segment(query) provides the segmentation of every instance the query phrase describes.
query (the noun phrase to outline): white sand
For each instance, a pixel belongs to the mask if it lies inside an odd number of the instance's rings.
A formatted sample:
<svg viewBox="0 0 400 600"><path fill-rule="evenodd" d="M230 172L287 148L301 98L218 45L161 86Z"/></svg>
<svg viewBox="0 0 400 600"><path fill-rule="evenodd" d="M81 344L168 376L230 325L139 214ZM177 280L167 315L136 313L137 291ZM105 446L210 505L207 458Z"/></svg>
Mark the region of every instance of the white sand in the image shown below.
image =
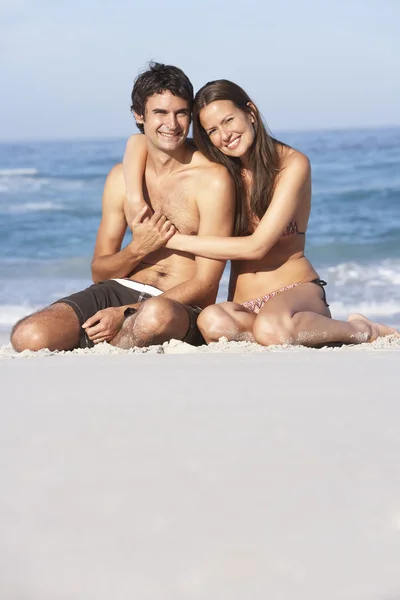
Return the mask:
<svg viewBox="0 0 400 600"><path fill-rule="evenodd" d="M117 352L105 344L89 352L15 355L8 346L0 349L0 600L9 600L343 600L397 600L400 596L400 414L399 393L400 341L390 338L369 345L331 350L263 349L249 345L222 344L208 348L208 353L189 353L183 344L167 344L161 351L183 354L161 356L159 346L146 353Z"/></svg>

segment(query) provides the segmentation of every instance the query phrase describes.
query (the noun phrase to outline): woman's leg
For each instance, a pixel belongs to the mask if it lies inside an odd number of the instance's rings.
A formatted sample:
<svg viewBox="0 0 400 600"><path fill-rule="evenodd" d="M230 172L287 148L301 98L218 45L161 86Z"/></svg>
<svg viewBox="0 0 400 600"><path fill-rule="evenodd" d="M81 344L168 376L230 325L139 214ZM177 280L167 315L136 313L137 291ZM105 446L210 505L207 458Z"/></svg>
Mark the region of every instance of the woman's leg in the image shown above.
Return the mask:
<svg viewBox="0 0 400 600"><path fill-rule="evenodd" d="M230 341L255 341L252 332L256 316L253 312L239 304L234 302L225 302L223 303L209 306L202 311L198 317L197 324L203 336L207 343L216 342L222 337L226 337Z"/></svg>
<svg viewBox="0 0 400 600"><path fill-rule="evenodd" d="M355 344L374 341L377 337L393 334L400 335L392 328L372 322L362 315L351 315L347 322L331 319L329 308L325 305L321 288L310 282L285 291L272 298L266 303L257 316L253 330L254 337L257 343L267 346L273 344L297 344L311 347L332 342L339 342L351 344Z"/></svg>

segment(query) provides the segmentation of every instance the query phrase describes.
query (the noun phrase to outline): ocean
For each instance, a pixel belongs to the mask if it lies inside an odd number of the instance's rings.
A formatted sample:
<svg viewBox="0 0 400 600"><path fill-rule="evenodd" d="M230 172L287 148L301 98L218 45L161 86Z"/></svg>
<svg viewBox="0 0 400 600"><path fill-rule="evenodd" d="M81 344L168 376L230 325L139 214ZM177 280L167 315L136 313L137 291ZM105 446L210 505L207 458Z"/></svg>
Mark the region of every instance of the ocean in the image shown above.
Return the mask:
<svg viewBox="0 0 400 600"><path fill-rule="evenodd" d="M90 264L100 218L102 189L109 169L122 159L125 143L124 139L0 143L0 333L5 334L18 319L72 292L82 289L91 283ZM313 199L305 252L321 276L328 282L327 295L334 318L344 318L351 312L361 312L376 320L400 327L400 127L375 129L296 132L273 132L278 138L308 155L311 161L313 173ZM228 274L226 270L220 284L219 301L226 299Z"/></svg>

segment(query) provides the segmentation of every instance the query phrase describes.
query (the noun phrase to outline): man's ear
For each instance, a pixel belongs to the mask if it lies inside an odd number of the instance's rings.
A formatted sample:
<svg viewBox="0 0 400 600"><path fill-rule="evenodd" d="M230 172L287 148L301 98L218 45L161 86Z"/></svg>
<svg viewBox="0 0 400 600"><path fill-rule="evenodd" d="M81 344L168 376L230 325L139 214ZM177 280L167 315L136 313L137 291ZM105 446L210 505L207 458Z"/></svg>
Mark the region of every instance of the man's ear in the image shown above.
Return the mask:
<svg viewBox="0 0 400 600"><path fill-rule="evenodd" d="M139 124L143 124L144 122L144 116L142 115L137 114L139 113L134 112L134 117L137 123Z"/></svg>

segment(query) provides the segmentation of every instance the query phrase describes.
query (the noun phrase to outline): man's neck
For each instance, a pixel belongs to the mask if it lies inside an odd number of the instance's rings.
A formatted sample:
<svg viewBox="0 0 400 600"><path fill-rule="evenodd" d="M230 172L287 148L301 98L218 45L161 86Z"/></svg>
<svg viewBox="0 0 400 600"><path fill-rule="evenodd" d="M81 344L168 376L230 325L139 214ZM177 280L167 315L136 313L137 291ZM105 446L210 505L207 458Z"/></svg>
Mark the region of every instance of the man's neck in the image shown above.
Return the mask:
<svg viewBox="0 0 400 600"><path fill-rule="evenodd" d="M170 153L160 150L151 144L147 142L147 165L153 169L157 175L161 175L171 173L189 162L194 150L185 143L180 148L175 151Z"/></svg>

